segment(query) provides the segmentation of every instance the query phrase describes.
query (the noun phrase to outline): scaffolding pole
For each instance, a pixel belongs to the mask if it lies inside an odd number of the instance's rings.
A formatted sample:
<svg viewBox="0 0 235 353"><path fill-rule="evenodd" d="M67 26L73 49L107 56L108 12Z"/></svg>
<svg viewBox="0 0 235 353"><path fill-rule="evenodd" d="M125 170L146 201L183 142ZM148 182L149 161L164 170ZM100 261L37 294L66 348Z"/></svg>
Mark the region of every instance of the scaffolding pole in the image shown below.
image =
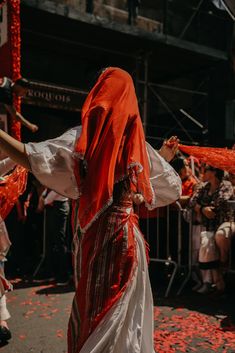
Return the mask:
<svg viewBox="0 0 235 353"><path fill-rule="evenodd" d="M145 56L144 61L144 96L143 113L143 123L144 129L145 135L147 130L147 126L148 106L148 60L149 56L148 52Z"/></svg>

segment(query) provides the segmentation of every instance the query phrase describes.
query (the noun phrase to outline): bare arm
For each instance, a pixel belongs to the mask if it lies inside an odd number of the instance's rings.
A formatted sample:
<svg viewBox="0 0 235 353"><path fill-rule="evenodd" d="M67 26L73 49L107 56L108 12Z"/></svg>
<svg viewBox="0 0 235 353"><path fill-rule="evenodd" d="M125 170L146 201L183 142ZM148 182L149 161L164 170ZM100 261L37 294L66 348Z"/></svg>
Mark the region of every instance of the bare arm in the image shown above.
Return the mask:
<svg viewBox="0 0 235 353"><path fill-rule="evenodd" d="M30 168L30 164L26 153L24 144L9 135L2 130L0 130L0 150L4 151L7 156L9 157L18 164L22 165L25 168L29 170Z"/></svg>
<svg viewBox="0 0 235 353"><path fill-rule="evenodd" d="M6 108L9 114L14 118L25 126L30 130L33 132L36 132L38 130L38 126L29 122L28 120L23 117L23 115L16 111L16 110L13 106L7 105L5 105Z"/></svg>

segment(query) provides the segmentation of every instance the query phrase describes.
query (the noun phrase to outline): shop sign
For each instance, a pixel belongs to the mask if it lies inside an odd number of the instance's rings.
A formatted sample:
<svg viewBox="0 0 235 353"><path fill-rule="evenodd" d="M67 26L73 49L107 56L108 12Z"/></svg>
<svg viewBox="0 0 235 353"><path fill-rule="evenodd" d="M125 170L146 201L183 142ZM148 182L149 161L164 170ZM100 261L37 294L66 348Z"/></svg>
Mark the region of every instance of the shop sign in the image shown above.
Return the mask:
<svg viewBox="0 0 235 353"><path fill-rule="evenodd" d="M52 108L65 110L76 111L80 111L83 103L85 99L87 92L71 88L65 87L56 86L52 85L33 82L28 92L27 97L24 98L23 103L32 105Z"/></svg>

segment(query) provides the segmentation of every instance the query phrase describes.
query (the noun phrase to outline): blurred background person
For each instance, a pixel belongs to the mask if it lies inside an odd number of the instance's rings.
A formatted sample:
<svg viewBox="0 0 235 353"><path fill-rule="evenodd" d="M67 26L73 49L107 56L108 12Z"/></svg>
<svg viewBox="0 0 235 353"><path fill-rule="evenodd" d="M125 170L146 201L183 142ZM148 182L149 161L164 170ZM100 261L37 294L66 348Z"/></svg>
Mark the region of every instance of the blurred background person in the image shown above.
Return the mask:
<svg viewBox="0 0 235 353"><path fill-rule="evenodd" d="M45 232L46 252L42 268L34 280L36 282L55 280L57 285L64 285L68 284L70 277L70 269L68 256L68 232L69 202L68 198L61 195L49 189L45 189L39 200L38 211L44 211L45 223Z"/></svg>
<svg viewBox="0 0 235 353"><path fill-rule="evenodd" d="M140 0L127 0L128 12L128 24L131 25L136 25L139 9L140 4Z"/></svg>
<svg viewBox="0 0 235 353"><path fill-rule="evenodd" d="M183 208L187 205L189 200L195 191L198 183L198 179L193 175L187 159L182 157L179 157L174 159L171 163L171 164L180 177L182 182L182 194L178 201L179 201L181 205Z"/></svg>

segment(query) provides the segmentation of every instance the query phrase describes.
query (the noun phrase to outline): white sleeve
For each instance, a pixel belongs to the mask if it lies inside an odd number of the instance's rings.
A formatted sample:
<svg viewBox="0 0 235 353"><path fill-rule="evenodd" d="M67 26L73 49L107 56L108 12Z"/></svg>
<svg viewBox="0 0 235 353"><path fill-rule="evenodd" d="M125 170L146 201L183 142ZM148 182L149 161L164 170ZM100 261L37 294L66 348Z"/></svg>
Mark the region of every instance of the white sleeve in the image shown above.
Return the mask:
<svg viewBox="0 0 235 353"><path fill-rule="evenodd" d="M79 126L69 130L62 135L54 139L49 140L37 143L29 143L24 145L28 156L31 168L31 171L40 182L43 185L55 191L60 194L73 199L77 199L79 195L76 180L74 173L74 162L73 157L74 145L81 132L81 127Z"/></svg>
<svg viewBox="0 0 235 353"><path fill-rule="evenodd" d="M153 208L165 206L174 202L181 196L182 190L182 183L180 177L169 163L165 161L151 145L146 142L147 151L149 159L150 171L150 180L155 196L155 204Z"/></svg>
<svg viewBox="0 0 235 353"><path fill-rule="evenodd" d="M0 176L3 176L10 171L16 166L16 163L12 160L10 158L6 158L0 161Z"/></svg>

